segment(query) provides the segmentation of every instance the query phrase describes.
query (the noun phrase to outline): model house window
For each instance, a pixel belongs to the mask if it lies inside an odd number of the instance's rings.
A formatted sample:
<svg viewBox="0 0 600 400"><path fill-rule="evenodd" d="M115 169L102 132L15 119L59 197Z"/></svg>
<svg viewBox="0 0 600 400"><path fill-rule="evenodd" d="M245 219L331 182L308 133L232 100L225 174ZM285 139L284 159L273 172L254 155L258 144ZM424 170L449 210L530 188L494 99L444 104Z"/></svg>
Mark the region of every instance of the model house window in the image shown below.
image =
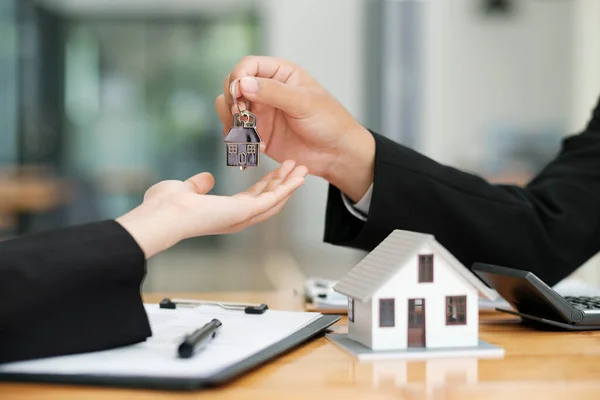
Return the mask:
<svg viewBox="0 0 600 400"><path fill-rule="evenodd" d="M233 154L237 153L237 145L231 144L229 145L228 146L228 152L229 154Z"/></svg>
<svg viewBox="0 0 600 400"><path fill-rule="evenodd" d="M349 297L348 300L348 319L350 322L354 322L354 299Z"/></svg>
<svg viewBox="0 0 600 400"><path fill-rule="evenodd" d="M419 255L419 283L428 282L433 282L433 255L431 254L429 255Z"/></svg>
<svg viewBox="0 0 600 400"><path fill-rule="evenodd" d="M247 153L250 154L256 154L256 145L252 144L248 144L247 147Z"/></svg>
<svg viewBox="0 0 600 400"><path fill-rule="evenodd" d="M395 327L395 299L380 299L379 304L379 317L380 321L379 326L382 327Z"/></svg>
<svg viewBox="0 0 600 400"><path fill-rule="evenodd" d="M423 299L409 299L409 313L408 328L423 328Z"/></svg>
<svg viewBox="0 0 600 400"><path fill-rule="evenodd" d="M466 296L446 296L446 325L466 325Z"/></svg>

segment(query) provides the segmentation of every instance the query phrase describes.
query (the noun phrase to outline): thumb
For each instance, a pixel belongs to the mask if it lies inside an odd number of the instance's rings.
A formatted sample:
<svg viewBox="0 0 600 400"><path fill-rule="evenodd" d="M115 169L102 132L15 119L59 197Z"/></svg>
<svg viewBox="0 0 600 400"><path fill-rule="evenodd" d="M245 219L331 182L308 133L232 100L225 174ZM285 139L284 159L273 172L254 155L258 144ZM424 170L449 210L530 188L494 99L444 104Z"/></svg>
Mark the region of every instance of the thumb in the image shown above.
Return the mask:
<svg viewBox="0 0 600 400"><path fill-rule="evenodd" d="M309 92L307 88L283 83L272 79L251 77L242 77L239 85L241 93L248 101L273 107L282 111L290 116L299 118L305 116L310 109L310 103Z"/></svg>
<svg viewBox="0 0 600 400"><path fill-rule="evenodd" d="M215 181L213 175L207 172L203 172L191 177L185 182L191 184L197 194L205 194L209 192L214 187Z"/></svg>

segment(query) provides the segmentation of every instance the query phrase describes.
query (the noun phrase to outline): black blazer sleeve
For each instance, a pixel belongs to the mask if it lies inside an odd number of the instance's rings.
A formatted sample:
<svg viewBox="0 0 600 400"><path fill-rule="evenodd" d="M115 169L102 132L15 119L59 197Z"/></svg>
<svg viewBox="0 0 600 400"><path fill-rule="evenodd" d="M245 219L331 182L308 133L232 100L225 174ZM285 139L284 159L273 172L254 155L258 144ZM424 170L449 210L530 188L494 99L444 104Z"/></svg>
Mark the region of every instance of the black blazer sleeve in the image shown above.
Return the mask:
<svg viewBox="0 0 600 400"><path fill-rule="evenodd" d="M354 217L346 210L338 190L330 185L327 206L324 238L326 242L370 251L395 229L430 233L465 265L470 266L475 262L484 262L532 271L552 286L600 251L600 103L585 130L580 134L566 138L559 153L525 188L507 185L494 185L477 176L438 163L412 150L376 134L375 172L372 197L367 223L363 222Z"/></svg>
<svg viewBox="0 0 600 400"><path fill-rule="evenodd" d="M96 223L26 236L0 243L0 362L4 362L107 349L143 341L152 334L141 298L140 289L146 270L144 254L130 234L117 222L109 220Z"/></svg>

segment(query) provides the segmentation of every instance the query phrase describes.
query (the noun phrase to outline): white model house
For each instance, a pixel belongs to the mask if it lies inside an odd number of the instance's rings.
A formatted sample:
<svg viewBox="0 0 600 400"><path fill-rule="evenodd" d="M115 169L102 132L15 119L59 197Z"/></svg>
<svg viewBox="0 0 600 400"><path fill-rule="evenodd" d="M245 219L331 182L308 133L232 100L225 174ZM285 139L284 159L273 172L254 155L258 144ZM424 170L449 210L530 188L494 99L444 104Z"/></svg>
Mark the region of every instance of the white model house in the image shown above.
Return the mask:
<svg viewBox="0 0 600 400"><path fill-rule="evenodd" d="M373 350L401 350L413 347L431 349L478 346L479 309L478 300L480 293L492 301L497 295L464 266L431 235L407 231L395 230L332 288L348 297L348 337Z"/></svg>

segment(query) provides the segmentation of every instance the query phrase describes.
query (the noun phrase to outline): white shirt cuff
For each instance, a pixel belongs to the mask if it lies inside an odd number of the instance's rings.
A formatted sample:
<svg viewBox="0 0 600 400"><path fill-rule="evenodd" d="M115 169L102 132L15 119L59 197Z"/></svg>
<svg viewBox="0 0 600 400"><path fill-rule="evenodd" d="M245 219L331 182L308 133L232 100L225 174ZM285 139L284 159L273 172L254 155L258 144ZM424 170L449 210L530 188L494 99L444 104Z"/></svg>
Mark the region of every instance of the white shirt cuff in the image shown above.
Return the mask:
<svg viewBox="0 0 600 400"><path fill-rule="evenodd" d="M367 220L372 195L373 185L372 183L368 190L362 198L355 204L343 193L341 193L343 201L348 211L353 215L359 219L363 221Z"/></svg>

